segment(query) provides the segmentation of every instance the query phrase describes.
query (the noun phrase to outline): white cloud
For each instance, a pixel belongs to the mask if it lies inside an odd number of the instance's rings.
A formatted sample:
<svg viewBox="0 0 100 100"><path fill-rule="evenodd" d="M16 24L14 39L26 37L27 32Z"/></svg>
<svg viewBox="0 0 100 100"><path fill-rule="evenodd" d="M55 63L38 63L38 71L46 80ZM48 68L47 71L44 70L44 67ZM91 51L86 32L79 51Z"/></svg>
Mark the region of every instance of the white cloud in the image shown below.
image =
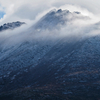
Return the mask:
<svg viewBox="0 0 100 100"><path fill-rule="evenodd" d="M62 28L60 32L58 33L62 33L64 34L58 36L65 36L66 34L66 30L68 35L72 33L75 33L77 36L77 33L85 33L87 29L87 23L88 25L88 30L92 29L95 30L91 33L94 35L94 34L99 32L99 31L94 29L94 27L89 27L89 25L99 21L100 20L99 15L100 11L99 10L100 6L99 8L100 1L96 0L95 1L91 0L83 0L85 1L76 0L72 1L74 0L49 0L51 1L43 0L6 0L6 3L4 0L0 0L0 4L3 6L0 9L1 10L3 10L6 14L3 19L0 20L0 24L4 24L5 23L20 20L18 21L23 21L29 24L29 26L28 27L35 23L36 21L40 19L40 17L44 15L50 10L54 8L59 9L59 8L66 9L70 10L71 12L76 11L78 11L82 13L83 15L88 16L92 19L88 21L80 20L76 20L73 22L73 26L70 26L70 25L66 28L67 27ZM11 34L15 33L14 34L22 32L24 29L28 29L26 27L22 27L24 28L20 28L17 32L17 30L12 31ZM22 38L26 38L27 36L27 35L25 36L21 35L23 36L19 39L22 40ZM2 34L6 35L11 31L8 31L4 34L3 32ZM53 32L57 33L59 32L54 30ZM46 34L42 34L39 36L45 35L46 37ZM16 42L19 37L19 34L17 39L16 40L15 38ZM50 32L45 31L48 33ZM85 24L85 26L82 25ZM77 26L80 25L80 27ZM6 9L3 9L4 8Z"/></svg>
<svg viewBox="0 0 100 100"><path fill-rule="evenodd" d="M81 12L87 15L92 15L93 12L94 13L97 15L99 15L100 11L99 12L100 5L99 7L100 1L96 0L95 1L91 0L83 0L85 1L76 0L72 1L74 0L50 0L51 1L43 0L6 0L6 3L4 0L0 0L0 4L5 8L4 12L5 10L6 14L2 20L1 19L1 24L5 23L6 22L17 20L25 19L26 21L26 19L31 20L33 20L37 17L36 16L43 12L48 10L49 9L53 7L57 7L58 8L64 6L62 7L66 6L64 7L68 9L69 7L70 9L71 10L77 10L83 11ZM69 5L73 5L74 6L69 6ZM74 7L77 6L77 9ZM80 10L80 8L84 8L82 9ZM91 12L92 12L92 13L88 13Z"/></svg>

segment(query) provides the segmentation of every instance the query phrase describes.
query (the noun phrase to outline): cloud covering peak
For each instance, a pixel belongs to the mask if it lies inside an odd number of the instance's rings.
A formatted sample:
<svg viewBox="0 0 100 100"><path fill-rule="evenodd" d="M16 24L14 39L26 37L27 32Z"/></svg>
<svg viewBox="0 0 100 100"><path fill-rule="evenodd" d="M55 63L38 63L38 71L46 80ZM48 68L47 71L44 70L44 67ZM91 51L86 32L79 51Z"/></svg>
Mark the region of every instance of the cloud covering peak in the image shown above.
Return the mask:
<svg viewBox="0 0 100 100"><path fill-rule="evenodd" d="M44 0L19 0L21 1L13 0L8 0L5 2L4 0L0 0L1 7L0 10L4 12L5 12L5 16L2 18L0 22L2 23L0 24L4 24L5 22L9 22L10 20L10 22L19 20L28 22L32 20L35 20L37 16L41 15L42 13L46 12L51 9L54 8L61 8L61 7L65 9L71 10L75 10L82 11L80 12L88 15L92 15L93 12L94 15L98 15L98 17L100 12L99 10L100 6L99 5L100 1L96 0L95 1L91 0L83 0L85 1L76 0L72 1L74 0L58 0L60 1L56 0L52 0L48 1ZM89 13L90 12L92 13Z"/></svg>

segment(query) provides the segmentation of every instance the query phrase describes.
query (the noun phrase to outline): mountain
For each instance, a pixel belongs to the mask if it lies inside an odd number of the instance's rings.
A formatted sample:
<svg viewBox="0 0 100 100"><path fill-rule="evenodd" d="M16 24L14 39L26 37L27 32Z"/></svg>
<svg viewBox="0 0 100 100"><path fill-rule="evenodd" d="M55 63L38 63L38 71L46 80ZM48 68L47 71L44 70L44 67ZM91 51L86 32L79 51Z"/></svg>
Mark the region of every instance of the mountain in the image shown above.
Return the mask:
<svg viewBox="0 0 100 100"><path fill-rule="evenodd" d="M18 21L17 22L7 23L8 24L5 23L4 25L0 26L0 32L7 30L12 30L21 26L26 23Z"/></svg>
<svg viewBox="0 0 100 100"><path fill-rule="evenodd" d="M36 30L36 29L40 31L42 29L51 29L49 30L57 28L59 29L62 25L63 26L69 22L77 19L84 19L88 20L89 18L90 17L84 16L79 12L70 12L69 10L65 10L59 9L57 10L55 9L49 12L45 15L34 25L33 26L34 29Z"/></svg>
<svg viewBox="0 0 100 100"><path fill-rule="evenodd" d="M46 37L35 38L31 38L15 45L16 44L12 45L6 47L0 46L0 94L0 100L99 100L100 96L99 94L100 92L100 82L99 78L100 74L100 41L100 36L98 35L90 37L83 38L82 36L78 34L78 38L77 35L69 37L65 36L54 38L49 37L49 34L54 31L50 31ZM72 22L76 19L88 20L89 18L85 16L83 16L78 12L74 12L72 13L67 10L62 11L64 10L58 9L60 10L55 10L51 11L45 15L34 25L31 28L32 32L28 33L28 36L33 37L41 35L43 33L40 31L46 32L48 32L43 30L59 29L58 30L57 32L59 32L61 27L66 25L66 27L68 27L68 23ZM66 34L69 33L67 29ZM55 36L53 32L51 35ZM67 16L71 15L71 17ZM63 18L64 15L64 20ZM39 31L36 30L41 30ZM87 32L90 30L86 31ZM36 33L33 32L38 32Z"/></svg>

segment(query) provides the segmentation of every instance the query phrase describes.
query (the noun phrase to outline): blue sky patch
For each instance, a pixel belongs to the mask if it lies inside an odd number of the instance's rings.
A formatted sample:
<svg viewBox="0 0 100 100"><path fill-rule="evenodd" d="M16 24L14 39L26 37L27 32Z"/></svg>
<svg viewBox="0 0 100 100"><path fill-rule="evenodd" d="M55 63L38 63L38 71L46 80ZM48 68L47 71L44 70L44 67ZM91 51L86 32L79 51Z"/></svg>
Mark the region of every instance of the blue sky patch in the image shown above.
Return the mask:
<svg viewBox="0 0 100 100"><path fill-rule="evenodd" d="M6 12L0 11L0 19L4 17L5 13Z"/></svg>

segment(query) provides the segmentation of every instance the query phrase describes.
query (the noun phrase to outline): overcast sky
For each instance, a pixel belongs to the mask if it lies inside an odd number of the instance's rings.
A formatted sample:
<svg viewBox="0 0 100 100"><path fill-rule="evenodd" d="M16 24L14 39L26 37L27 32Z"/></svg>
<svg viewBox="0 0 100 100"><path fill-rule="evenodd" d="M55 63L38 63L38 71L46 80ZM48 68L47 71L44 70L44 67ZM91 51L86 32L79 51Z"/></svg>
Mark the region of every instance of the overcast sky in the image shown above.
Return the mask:
<svg viewBox="0 0 100 100"><path fill-rule="evenodd" d="M7 1L3 0L0 0L0 18L3 18L0 21L0 25L6 22L10 22L20 20L20 21L24 21L28 22L36 19L36 17L42 14L43 13L44 13L50 9L53 9L54 7L59 8L63 6L64 9L79 10L79 11L83 10L83 12L85 11L89 12L88 11L94 14L99 15L100 13L100 0L5 0ZM76 7L77 9L74 8Z"/></svg>

